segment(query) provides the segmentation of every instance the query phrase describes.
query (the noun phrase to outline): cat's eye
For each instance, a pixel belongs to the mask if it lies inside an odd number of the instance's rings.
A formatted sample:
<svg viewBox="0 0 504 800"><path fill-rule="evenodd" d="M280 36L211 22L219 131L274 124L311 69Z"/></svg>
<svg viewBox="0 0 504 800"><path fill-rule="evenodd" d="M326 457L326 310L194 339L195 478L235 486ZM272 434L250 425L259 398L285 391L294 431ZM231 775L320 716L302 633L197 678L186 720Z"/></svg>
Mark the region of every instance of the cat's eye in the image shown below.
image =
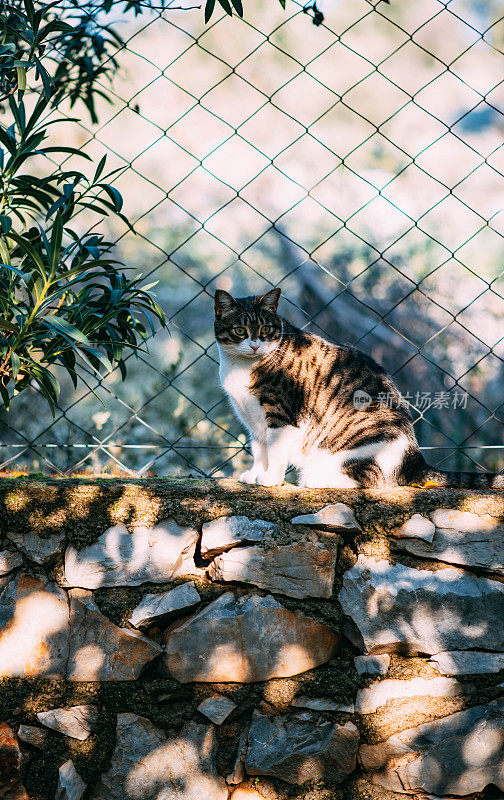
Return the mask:
<svg viewBox="0 0 504 800"><path fill-rule="evenodd" d="M270 334L271 333L273 329L271 325L265 325L261 327L261 335L265 335L266 336Z"/></svg>
<svg viewBox="0 0 504 800"><path fill-rule="evenodd" d="M239 336L245 336L247 333L246 328L242 326L235 326L233 329L234 333Z"/></svg>

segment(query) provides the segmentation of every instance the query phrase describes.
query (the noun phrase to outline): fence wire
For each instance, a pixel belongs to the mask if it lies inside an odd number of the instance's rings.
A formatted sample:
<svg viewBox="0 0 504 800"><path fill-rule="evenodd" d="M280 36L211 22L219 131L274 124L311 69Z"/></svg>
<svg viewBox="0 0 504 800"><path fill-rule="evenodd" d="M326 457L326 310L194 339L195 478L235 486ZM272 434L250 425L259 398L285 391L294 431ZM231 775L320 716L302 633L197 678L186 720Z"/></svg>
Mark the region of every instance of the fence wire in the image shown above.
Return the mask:
<svg viewBox="0 0 504 800"><path fill-rule="evenodd" d="M212 295L216 287L247 295L278 285L283 290L282 312L297 324L336 342L351 342L381 361L393 376L412 412L419 441L430 463L457 469L503 469L504 375L504 149L504 28L497 1L419 0L412 4L341 0L325 0L323 22L312 7L289 0L285 12L269 0L247 7L244 21L221 14L205 28L200 10L161 9L137 20L120 18L125 42L116 56L123 67L112 87L103 87L113 101L98 108L100 125L62 124L60 132L95 159L107 152L137 234L115 224L110 232L126 265L159 282L156 291L169 319L169 332L160 331L150 342L148 353L126 359L130 375L123 385L116 370L100 379L84 373L89 388L66 387L54 418L35 392L21 396L0 419L0 467L59 474L111 469L126 475L170 474L227 475L242 467L248 455L245 436L232 416L217 379L217 355L212 333Z"/></svg>

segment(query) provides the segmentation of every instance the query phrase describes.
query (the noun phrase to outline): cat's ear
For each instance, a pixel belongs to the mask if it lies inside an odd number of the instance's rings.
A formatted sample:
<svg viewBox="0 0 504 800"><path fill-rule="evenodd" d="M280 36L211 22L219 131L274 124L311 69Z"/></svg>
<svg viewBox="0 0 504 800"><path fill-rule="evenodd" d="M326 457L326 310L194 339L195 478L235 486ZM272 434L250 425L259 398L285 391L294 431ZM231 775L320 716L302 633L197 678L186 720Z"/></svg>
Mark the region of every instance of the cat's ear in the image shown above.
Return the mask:
<svg viewBox="0 0 504 800"><path fill-rule="evenodd" d="M274 288L262 296L259 300L260 305L265 309L269 311L276 312L278 305L281 292L281 288Z"/></svg>
<svg viewBox="0 0 504 800"><path fill-rule="evenodd" d="M220 317L223 314L230 312L235 306L235 301L233 297L227 292L223 290L215 290L214 299L214 303L215 313L216 317Z"/></svg>

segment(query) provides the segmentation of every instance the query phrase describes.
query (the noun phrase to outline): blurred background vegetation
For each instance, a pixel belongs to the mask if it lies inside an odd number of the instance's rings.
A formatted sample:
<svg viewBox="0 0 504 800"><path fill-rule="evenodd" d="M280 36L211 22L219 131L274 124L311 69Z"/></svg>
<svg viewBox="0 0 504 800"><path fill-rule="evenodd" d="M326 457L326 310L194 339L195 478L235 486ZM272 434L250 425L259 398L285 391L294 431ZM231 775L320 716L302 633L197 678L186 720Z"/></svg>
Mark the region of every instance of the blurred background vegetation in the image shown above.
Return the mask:
<svg viewBox="0 0 504 800"><path fill-rule="evenodd" d="M81 149L93 160L78 167L91 177L102 155L107 154L107 169L119 169L110 181L124 197L124 212L134 225L134 232L117 216L99 223L114 246L113 255L148 282L157 280L156 297L170 324L149 341L149 353L128 357L128 379L122 383L119 368L91 380L94 392L64 380L54 417L35 388L20 394L0 416L0 463L48 473L115 470L123 474L234 474L247 458L244 434L229 409L218 382L216 348L213 340L212 293L217 288L248 295L278 284L284 292L280 312L296 323L337 342L352 342L384 364L412 403L417 435L428 461L453 469L503 469L504 209L504 25L498 0L417 0L413 3L326 0L314 9L289 0L285 9L270 0L246 4L243 21L217 7L206 26L201 8L176 9L173 2L158 10L118 4L102 22L120 34L121 41L103 31L113 68L95 77L101 92L90 109L66 97L52 113L63 122L53 127L52 141ZM449 408L425 405L425 393L449 392ZM96 223L92 211L84 210L76 223L82 235ZM466 407L453 408L453 397L468 392ZM58 166L70 169L73 156L60 158Z"/></svg>

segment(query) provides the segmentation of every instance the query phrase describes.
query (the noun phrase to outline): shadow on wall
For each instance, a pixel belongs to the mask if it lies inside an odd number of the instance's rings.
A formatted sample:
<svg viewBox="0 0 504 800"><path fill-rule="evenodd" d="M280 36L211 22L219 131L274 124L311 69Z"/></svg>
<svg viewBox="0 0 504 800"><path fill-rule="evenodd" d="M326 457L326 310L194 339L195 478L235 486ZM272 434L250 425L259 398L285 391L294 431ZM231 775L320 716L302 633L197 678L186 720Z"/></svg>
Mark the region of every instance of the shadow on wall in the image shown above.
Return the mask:
<svg viewBox="0 0 504 800"><path fill-rule="evenodd" d="M228 790L223 777L232 768L237 742L253 726L242 752L250 775L265 775L292 783L317 780L349 787L360 771L354 772L359 728L361 732L360 764L378 784L398 792L424 791L465 795L493 784L504 790L504 743L502 690L491 680L459 682L456 713L438 711L439 723L420 715L421 726L389 734L379 718L303 710L289 705L300 684L319 697L335 691L316 678L324 670L345 663L347 686L358 685L350 655L357 652L404 652L425 655L457 649L504 651L503 608L490 590L503 585L472 569L462 585L453 571L404 555L402 567L387 565L388 541L383 535L373 579L344 584L355 592L349 607L354 620L346 629L354 648L342 639L334 621L342 617L336 598L343 571L348 577L348 552L365 550L374 533L373 513L381 526L419 510L427 513L440 505L467 510L467 495L460 492L427 492L409 489L387 498L350 491L305 493L292 490L243 489L232 484L196 481L188 485L157 482L90 485L49 482L35 491L11 481L1 497L0 516L6 523L3 548L12 549L10 534L36 530L47 543L54 536L54 552L40 556L37 548L24 556L23 564L0 579L0 669L6 689L2 702L9 723L37 724L36 711L89 703L99 708L98 730L81 744L52 732L53 751L32 751L25 779L33 797L54 798L58 766L71 756L89 785L87 798L161 798L168 789L183 800L227 800ZM330 502L345 501L355 508L365 534L344 534L346 556L337 567L335 599L294 599L279 593L275 597L250 585L257 570L248 572L245 548L240 558L240 581L231 587L208 581L199 551L201 523L212 517L231 515L238 499L248 515L279 520L282 546L291 538L313 544L316 531L287 524L297 513L313 511ZM148 593L156 601L183 578L194 579L203 601L162 613L139 630L124 622L134 605ZM211 726L194 708L210 692L231 696L236 704L222 728ZM334 764L345 752L347 771L335 776ZM69 538L64 569L61 562L62 532ZM358 627L359 601L367 621L366 631ZM346 662L337 661L343 652L351 653ZM490 586L487 596L478 594L482 586ZM273 554L275 543L262 544ZM280 681L297 675L295 683Z"/></svg>

